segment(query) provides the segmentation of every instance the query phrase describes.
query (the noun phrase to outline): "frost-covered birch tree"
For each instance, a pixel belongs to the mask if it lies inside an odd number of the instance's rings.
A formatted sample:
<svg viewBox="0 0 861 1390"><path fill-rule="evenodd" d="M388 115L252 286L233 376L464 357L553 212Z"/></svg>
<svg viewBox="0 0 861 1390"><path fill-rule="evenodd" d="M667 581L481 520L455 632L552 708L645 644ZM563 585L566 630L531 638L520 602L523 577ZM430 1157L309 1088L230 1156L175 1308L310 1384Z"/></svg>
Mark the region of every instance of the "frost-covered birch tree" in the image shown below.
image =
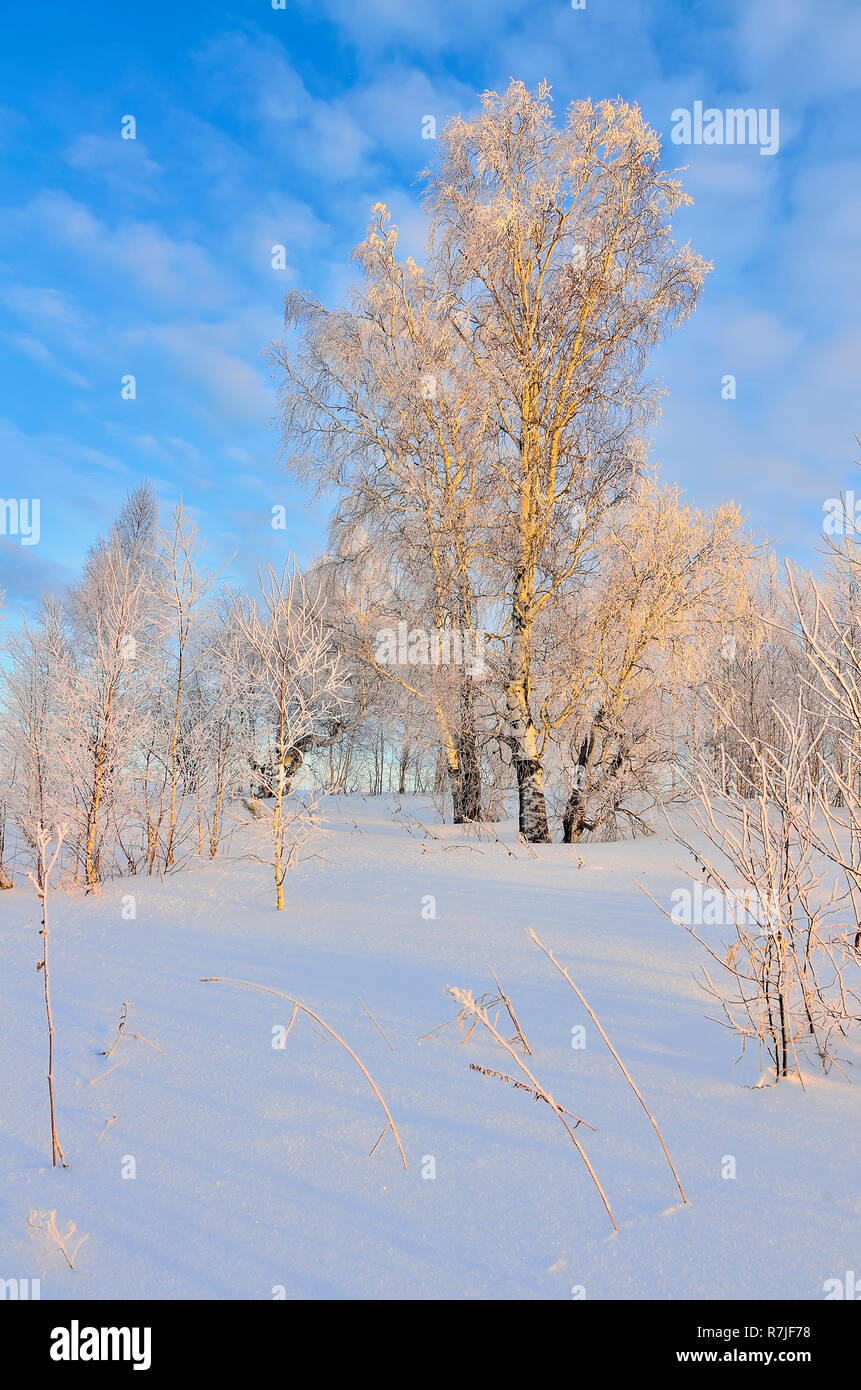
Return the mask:
<svg viewBox="0 0 861 1390"><path fill-rule="evenodd" d="M485 93L479 115L451 120L440 134L437 158L425 181L429 232L424 267L395 259L395 239L381 207L358 254L368 281L354 312L330 313L304 299L288 298L288 325L300 328L300 345L275 350L283 375L284 425L289 459L303 470L341 485L353 506L385 519L387 539L419 538L439 616L453 605L459 622L474 621L475 594L487 593L505 606L496 638L504 650L501 738L508 747L518 788L520 832L531 842L549 839L542 766L551 735L534 700L536 625L548 604L575 578L594 530L627 488L644 455L639 430L656 414L658 389L644 377L650 349L691 311L708 267L688 246L678 247L671 236L673 214L689 201L675 178L661 168L659 141L636 107L622 102L575 102L556 127L546 83L533 92L514 81L504 93ZM422 378L432 384L425 400L419 392Z"/></svg>
<svg viewBox="0 0 861 1390"><path fill-rule="evenodd" d="M535 626L547 605L575 577L594 530L627 487L644 454L638 431L656 414L658 389L644 377L649 351L693 309L707 266L688 246L677 247L672 238L672 215L689 201L677 180L661 168L659 140L636 107L617 101L574 101L559 127L554 125L548 86L543 82L534 93L514 81L504 93L485 93L478 117L452 120L443 132L425 196L431 220L430 256L453 326L468 352L482 399L490 401L491 430L483 463L493 480L487 517L491 560L507 602L505 730L518 783L520 832L530 841L549 839L541 769L550 734L533 699Z"/></svg>
<svg viewBox="0 0 861 1390"><path fill-rule="evenodd" d="M337 485L339 496L332 527L335 552L350 559L342 593L346 600L371 582L388 602L389 617L450 646L452 633L473 652L480 648L480 554L483 543L480 458L488 426L478 382L451 323L433 271L397 257L397 229L390 226L387 209L375 206L367 236L354 253L364 278L348 310L329 311L307 297L291 293L286 304L286 330L298 330L297 341L275 345L274 358L282 378L283 427L288 464L302 476ZM446 761L456 821L481 819L481 793L474 682L464 662L446 661L433 672L381 659L368 613L354 607L352 631L377 674L424 704L435 722ZM384 574L388 580L387 594L379 586Z"/></svg>
<svg viewBox="0 0 861 1390"><path fill-rule="evenodd" d="M312 737L319 723L336 717L340 704L341 679L336 655L332 652L317 596L309 594L297 568L286 565L279 575L270 565L260 576L260 599L249 601L237 597L234 609L235 622L243 640L241 659L260 701L263 714L275 730L275 774L273 791L272 838L277 909L284 908L284 880L293 860L288 835L285 798L303 740Z"/></svg>

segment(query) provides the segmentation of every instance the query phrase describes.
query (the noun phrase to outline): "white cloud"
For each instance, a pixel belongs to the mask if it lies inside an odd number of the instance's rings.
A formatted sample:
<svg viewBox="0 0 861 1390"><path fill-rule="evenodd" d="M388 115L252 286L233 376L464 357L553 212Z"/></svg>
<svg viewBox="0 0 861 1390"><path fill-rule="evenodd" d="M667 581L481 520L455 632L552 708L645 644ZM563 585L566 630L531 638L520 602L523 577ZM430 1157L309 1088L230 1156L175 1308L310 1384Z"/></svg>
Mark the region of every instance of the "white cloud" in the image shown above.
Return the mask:
<svg viewBox="0 0 861 1390"><path fill-rule="evenodd" d="M175 305L215 305L224 301L225 278L202 245L188 238L173 239L155 223L127 220L112 226L95 215L87 206L61 193L48 192L39 194L22 208L9 210L0 215L0 228L7 237L30 241L35 238L56 258L61 247L64 255L74 254L80 262L112 274L130 290L159 298Z"/></svg>
<svg viewBox="0 0 861 1390"><path fill-rule="evenodd" d="M145 144L139 140L123 140L118 126L114 137L90 133L80 135L65 152L64 157L69 165L82 173L102 180L113 189L127 198L131 195L148 199L158 197L156 182L161 171L159 164L151 158Z"/></svg>
<svg viewBox="0 0 861 1390"><path fill-rule="evenodd" d="M251 365L252 355L246 356L241 337L235 325L196 321L154 325L130 331L126 338L129 345L154 348L167 355L177 378L195 388L194 393L183 391L184 405L233 423L244 422L262 425L274 411L274 395L265 389L263 370Z"/></svg>
<svg viewBox="0 0 861 1390"><path fill-rule="evenodd" d="M224 34L207 45L200 55L210 80L217 83L222 93L225 86L238 89L260 126L266 130L267 138L289 142L290 159L319 175L342 178L355 176L362 168L371 150L371 142L354 115L352 101L343 97L321 98L310 93L278 43L264 38L253 40L243 33Z"/></svg>
<svg viewBox="0 0 861 1390"><path fill-rule="evenodd" d="M861 12L854 0L741 0L738 9L738 23L734 32L736 56L752 88L757 86L784 93L787 101L796 105L859 88L858 54L861 50Z"/></svg>
<svg viewBox="0 0 861 1390"><path fill-rule="evenodd" d="M7 334L5 339L12 347L30 360L61 378L78 389L89 389L90 383L83 375L65 366L47 346L36 338L23 334Z"/></svg>

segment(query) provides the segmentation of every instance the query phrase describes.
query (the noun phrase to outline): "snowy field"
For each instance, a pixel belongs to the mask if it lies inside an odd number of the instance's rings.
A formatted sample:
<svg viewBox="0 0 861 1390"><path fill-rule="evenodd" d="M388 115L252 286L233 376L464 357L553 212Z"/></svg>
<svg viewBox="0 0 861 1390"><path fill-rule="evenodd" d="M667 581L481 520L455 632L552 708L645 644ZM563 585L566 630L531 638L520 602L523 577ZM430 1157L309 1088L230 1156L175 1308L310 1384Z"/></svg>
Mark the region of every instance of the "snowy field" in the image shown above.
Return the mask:
<svg viewBox="0 0 861 1390"><path fill-rule="evenodd" d="M661 903L685 880L679 848L664 838L578 847L518 845L512 821L480 839L439 823L430 801L354 797L323 802L325 835L287 883L287 909L276 913L260 824L241 824L225 857L192 865L163 882L142 878L107 883L97 898L55 893L50 901L57 1127L69 1166L52 1172L45 1078L46 1042L36 895L23 885L0 895L0 1022L3 1058L0 1277L42 1278L42 1298L735 1299L823 1299L823 1284L861 1266L861 1090L838 1073L756 1089L760 1067L708 1015L714 1008L692 979L702 950L633 883L638 877ZM533 1053L528 1065L559 1102L597 1128L578 1131L617 1217L616 1234L579 1156L549 1108L527 1093L469 1070L472 1062L510 1072L514 1064L479 1026L465 1044L453 1025L420 1042L458 1012L445 986L492 992L491 965L510 996ZM228 975L286 991L313 1009L357 1051L392 1111L410 1164L405 1172L390 1132L368 1158L384 1122L371 1089L346 1053L300 1016L282 1048L273 1047L273 1029L290 1021L290 1005L256 991L199 980ZM689 1199L683 1206L651 1126L573 993L526 935L530 925L570 970L653 1109ZM55 1211L58 1226L87 1236L70 1271L56 1246L26 1224L32 1211ZM129 1022L110 1058L98 1055L111 1047L124 1000ZM585 1024L586 1048L572 1048L572 1029Z"/></svg>

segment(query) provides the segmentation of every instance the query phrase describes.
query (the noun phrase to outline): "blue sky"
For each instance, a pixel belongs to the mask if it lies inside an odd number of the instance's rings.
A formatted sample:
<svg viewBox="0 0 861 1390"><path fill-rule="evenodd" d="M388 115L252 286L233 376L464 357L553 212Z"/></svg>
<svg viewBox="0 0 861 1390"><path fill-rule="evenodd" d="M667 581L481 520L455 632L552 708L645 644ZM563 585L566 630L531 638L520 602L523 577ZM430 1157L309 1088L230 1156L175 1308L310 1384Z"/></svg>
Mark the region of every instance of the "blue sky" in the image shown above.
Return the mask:
<svg viewBox="0 0 861 1390"><path fill-rule="evenodd" d="M578 10L566 0L287 0L283 11L262 0L234 5L62 3L6 8L0 58L0 497L39 497L42 539L33 547L0 535L0 587L6 588L8 618L73 578L88 544L107 528L126 491L145 475L153 481L165 514L180 494L206 536L213 565L236 553L231 573L248 580L259 560L278 560L289 548L308 561L323 544L326 507L313 504L279 468L273 387L261 350L279 333L283 294L296 285L331 303L341 299L352 277L349 258L376 200L390 205L406 251L422 255L418 174L430 155L421 122L475 109L478 92L518 79L551 81L557 108L580 96L635 99L664 139L665 164L679 168L696 203L678 218L678 231L715 265L697 313L653 361L670 393L653 439L662 470L703 506L731 497L781 551L813 562L821 533L823 501L856 483L854 430L861 432L861 237L861 9L854 0L589 0ZM780 109L780 149L772 158L752 146L671 144L671 112L694 104ZM287 505L288 530L272 532L271 507ZM121 377L136 376L136 400L122 400ZM271 247L284 244L288 268L273 270ZM136 140L120 138L125 115L135 116ZM736 400L722 399L721 381L736 376Z"/></svg>

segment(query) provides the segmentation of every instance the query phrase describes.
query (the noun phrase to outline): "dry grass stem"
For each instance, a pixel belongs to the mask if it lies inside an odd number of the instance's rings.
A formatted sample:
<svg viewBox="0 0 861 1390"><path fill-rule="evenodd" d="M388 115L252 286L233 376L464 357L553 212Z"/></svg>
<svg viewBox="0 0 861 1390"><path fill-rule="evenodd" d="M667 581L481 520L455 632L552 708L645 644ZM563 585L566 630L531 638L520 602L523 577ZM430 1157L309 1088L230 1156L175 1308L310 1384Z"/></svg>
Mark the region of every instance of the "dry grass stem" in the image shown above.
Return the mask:
<svg viewBox="0 0 861 1390"><path fill-rule="evenodd" d="M450 986L447 992L461 1007L458 1023L459 1030L469 1024L466 1038L470 1036L476 1025L480 1022L494 1039L513 1059L526 1076L535 1092L546 1102L559 1120L578 1152L601 1198L614 1229L618 1229L607 1197L585 1151L565 1117L567 1112L558 1104L547 1089L540 1084L510 1043L499 1032L483 1004L475 999L470 991Z"/></svg>
<svg viewBox="0 0 861 1390"><path fill-rule="evenodd" d="M533 930L529 928L529 934L532 940L547 957L567 982L586 1010L647 1116L656 1134L665 1157L678 1187L683 1203L687 1202L680 1180L665 1145L659 1129L640 1092L622 1060L610 1041L598 1018L579 989L574 983L566 969L559 964L552 953L539 939Z"/></svg>
<svg viewBox="0 0 861 1390"><path fill-rule="evenodd" d="M344 1049L360 1069L374 1093L385 1115L399 1151L404 1168L407 1169L407 1161L398 1131L387 1105L369 1072L351 1047L318 1015L302 1003L283 992L260 984L228 977L206 977L200 982L221 983L230 983L253 989L282 998L294 1006L294 1013L290 1023L291 1028L297 1012L301 1011L322 1029L330 1037Z"/></svg>

